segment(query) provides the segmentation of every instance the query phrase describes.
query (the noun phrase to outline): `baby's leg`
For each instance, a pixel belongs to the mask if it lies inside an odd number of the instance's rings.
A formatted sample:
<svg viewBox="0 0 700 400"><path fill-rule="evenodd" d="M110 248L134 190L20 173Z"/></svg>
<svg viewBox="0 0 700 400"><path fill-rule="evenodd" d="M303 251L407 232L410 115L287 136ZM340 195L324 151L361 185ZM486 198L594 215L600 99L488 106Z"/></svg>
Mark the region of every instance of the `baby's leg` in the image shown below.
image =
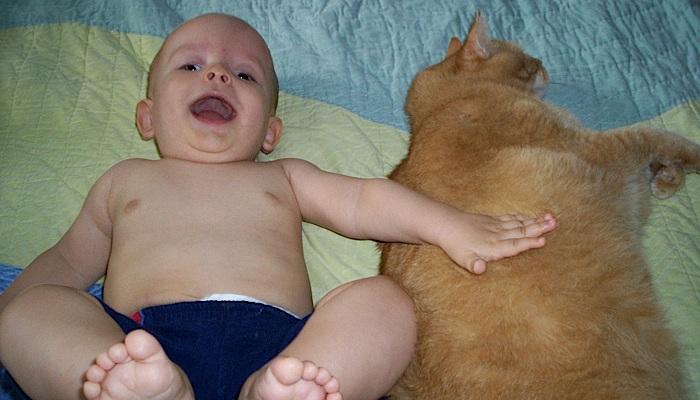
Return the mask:
<svg viewBox="0 0 700 400"><path fill-rule="evenodd" d="M81 397L83 375L94 359L96 355L115 343L123 340L124 335L118 325L107 316L98 302L89 295L67 287L48 285L39 285L26 290L15 298L5 309L0 319L0 360L27 394L34 399L77 399Z"/></svg>
<svg viewBox="0 0 700 400"><path fill-rule="evenodd" d="M319 302L313 315L295 340L284 350L280 356L248 379L242 392L241 399L263 399L267 400L290 399L303 399L307 397L273 397L253 396L256 392L256 387L265 383L261 378L277 360L308 360L327 369L338 382L343 400L370 400L379 398L388 392L401 375L412 357L416 338L416 330L413 303L401 288L387 277L379 276L351 282L333 290ZM326 397L308 397L308 399L334 399L340 396L331 395ZM300 383L307 384L301 378Z"/></svg>
<svg viewBox="0 0 700 400"><path fill-rule="evenodd" d="M121 329L104 311L98 301L88 294L71 288L52 285L41 285L30 288L19 295L5 309L0 318L0 360L28 395L34 399L82 399L83 376L98 355L117 343L122 343L125 337Z"/></svg>

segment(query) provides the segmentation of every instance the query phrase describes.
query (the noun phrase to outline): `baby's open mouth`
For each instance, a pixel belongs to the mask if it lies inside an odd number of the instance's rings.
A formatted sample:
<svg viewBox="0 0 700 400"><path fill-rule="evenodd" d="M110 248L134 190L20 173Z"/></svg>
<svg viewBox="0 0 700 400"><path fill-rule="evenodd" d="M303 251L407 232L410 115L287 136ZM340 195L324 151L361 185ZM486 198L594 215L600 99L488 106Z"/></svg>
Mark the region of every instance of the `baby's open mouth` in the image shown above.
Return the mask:
<svg viewBox="0 0 700 400"><path fill-rule="evenodd" d="M232 120L235 116L235 111L231 105L223 98L214 96L204 96L191 105L190 109L195 118L205 122L214 123L224 123Z"/></svg>

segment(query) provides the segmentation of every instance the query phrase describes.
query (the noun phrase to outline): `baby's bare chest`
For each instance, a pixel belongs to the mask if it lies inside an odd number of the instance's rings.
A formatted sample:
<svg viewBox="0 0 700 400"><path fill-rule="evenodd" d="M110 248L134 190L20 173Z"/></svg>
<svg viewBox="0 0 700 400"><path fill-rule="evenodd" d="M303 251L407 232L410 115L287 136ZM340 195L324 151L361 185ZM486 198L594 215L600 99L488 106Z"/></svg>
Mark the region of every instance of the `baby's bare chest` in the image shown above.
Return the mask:
<svg viewBox="0 0 700 400"><path fill-rule="evenodd" d="M171 227L212 230L220 229L224 230L273 224L280 220L292 222L299 218L296 202L286 177L273 171L250 168L227 168L223 166L210 166L174 165L167 169L159 165L144 170L125 179L116 179L110 206L110 213L116 227L136 227L142 229L165 229Z"/></svg>

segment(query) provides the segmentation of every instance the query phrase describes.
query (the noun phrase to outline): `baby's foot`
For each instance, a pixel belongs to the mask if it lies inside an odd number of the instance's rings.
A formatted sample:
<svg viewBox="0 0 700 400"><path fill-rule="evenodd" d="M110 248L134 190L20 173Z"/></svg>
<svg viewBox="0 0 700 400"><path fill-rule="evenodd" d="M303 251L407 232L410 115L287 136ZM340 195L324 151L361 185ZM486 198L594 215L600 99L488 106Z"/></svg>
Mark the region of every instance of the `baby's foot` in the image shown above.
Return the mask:
<svg viewBox="0 0 700 400"><path fill-rule="evenodd" d="M317 366L313 363L308 361L303 362L295 358L280 356L269 363L248 378L241 392L239 400L342 400L337 379L330 374L328 370Z"/></svg>
<svg viewBox="0 0 700 400"><path fill-rule="evenodd" d="M115 344L105 352L98 355L95 362L86 372L86 381L83 386L83 393L88 400L145 399L195 399L188 380L182 370L169 360L160 344L153 336L142 330L136 330L126 336L124 342Z"/></svg>

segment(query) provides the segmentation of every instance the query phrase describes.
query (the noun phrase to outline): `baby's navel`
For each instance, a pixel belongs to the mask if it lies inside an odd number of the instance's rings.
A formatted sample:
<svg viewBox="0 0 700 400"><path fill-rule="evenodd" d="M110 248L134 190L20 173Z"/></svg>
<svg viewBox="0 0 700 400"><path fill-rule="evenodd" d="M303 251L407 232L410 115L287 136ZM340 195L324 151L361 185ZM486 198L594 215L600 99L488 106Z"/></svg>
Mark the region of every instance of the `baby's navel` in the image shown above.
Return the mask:
<svg viewBox="0 0 700 400"><path fill-rule="evenodd" d="M124 208L124 212L125 214L129 214L135 211L138 207L140 203L140 199L134 199L130 201L129 201Z"/></svg>

